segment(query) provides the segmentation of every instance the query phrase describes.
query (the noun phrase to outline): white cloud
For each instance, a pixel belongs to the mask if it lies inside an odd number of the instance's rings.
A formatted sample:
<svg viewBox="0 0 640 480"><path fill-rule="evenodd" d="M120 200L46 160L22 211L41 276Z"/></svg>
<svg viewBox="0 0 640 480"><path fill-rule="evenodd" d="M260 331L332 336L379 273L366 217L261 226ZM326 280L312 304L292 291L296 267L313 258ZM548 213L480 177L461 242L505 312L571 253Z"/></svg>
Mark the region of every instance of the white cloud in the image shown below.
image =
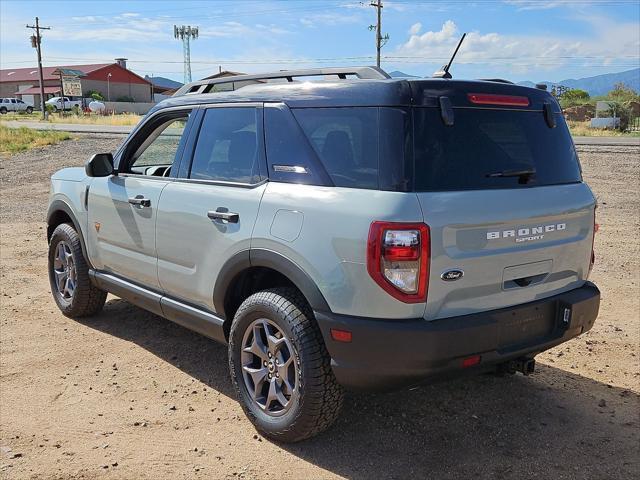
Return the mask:
<svg viewBox="0 0 640 480"><path fill-rule="evenodd" d="M419 21L418 23L413 24L408 31L409 35L417 35L420 31L422 27L422 25Z"/></svg>
<svg viewBox="0 0 640 480"><path fill-rule="evenodd" d="M637 53L640 48L639 26L635 23L612 22L599 16L580 18L592 26L593 33L587 36L575 37L566 37L547 35L524 35L502 34L495 32L482 33L477 31L469 32L456 58L456 64L486 64L503 67L513 72L524 73L528 71L550 70L560 68L565 65L597 65L638 63ZM415 24L410 28L409 38L392 53L387 51L390 62L395 58L414 59L419 62L422 58L425 64L442 64L451 56L461 36L461 32L452 20L447 20L442 26L440 30L421 33Z"/></svg>
<svg viewBox="0 0 640 480"><path fill-rule="evenodd" d="M545 10L563 7L578 7L588 5L589 2L577 0L550 0L546 1L542 0L504 0L506 4L507 4L519 7L519 10Z"/></svg>
<svg viewBox="0 0 640 480"><path fill-rule="evenodd" d="M317 14L305 15L298 20L304 27L314 28L320 26L333 26L350 24L361 23L363 22L365 17L358 14L349 14L327 13L321 13Z"/></svg>
<svg viewBox="0 0 640 480"><path fill-rule="evenodd" d="M96 22L100 19L99 18L95 16L74 16L70 18L75 22Z"/></svg>

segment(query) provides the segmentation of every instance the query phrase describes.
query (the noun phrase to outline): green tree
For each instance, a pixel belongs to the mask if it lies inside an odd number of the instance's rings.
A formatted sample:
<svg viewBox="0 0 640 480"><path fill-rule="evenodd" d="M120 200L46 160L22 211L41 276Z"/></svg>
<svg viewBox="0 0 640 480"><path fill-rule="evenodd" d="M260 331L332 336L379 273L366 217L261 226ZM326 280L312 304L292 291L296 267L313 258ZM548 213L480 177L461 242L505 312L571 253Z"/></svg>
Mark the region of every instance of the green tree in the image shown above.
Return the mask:
<svg viewBox="0 0 640 480"><path fill-rule="evenodd" d="M633 121L634 117L632 105L635 102L640 102L640 95L634 90L621 82L615 85L613 90L608 93L606 97L610 107L609 112L610 115L620 118L620 130L624 131L628 128L629 124Z"/></svg>
<svg viewBox="0 0 640 480"><path fill-rule="evenodd" d="M590 96L588 92L584 90L578 89L568 89L563 92L559 98L562 108L566 108L578 105L582 105L589 102Z"/></svg>
<svg viewBox="0 0 640 480"><path fill-rule="evenodd" d="M619 102L639 101L640 97L636 91L629 87L624 83L620 82L615 85L613 90L610 91L607 95L607 97Z"/></svg>
<svg viewBox="0 0 640 480"><path fill-rule="evenodd" d="M94 100L100 101L104 101L104 97L102 93L98 91L94 90L91 90L87 92L88 97L92 98Z"/></svg>

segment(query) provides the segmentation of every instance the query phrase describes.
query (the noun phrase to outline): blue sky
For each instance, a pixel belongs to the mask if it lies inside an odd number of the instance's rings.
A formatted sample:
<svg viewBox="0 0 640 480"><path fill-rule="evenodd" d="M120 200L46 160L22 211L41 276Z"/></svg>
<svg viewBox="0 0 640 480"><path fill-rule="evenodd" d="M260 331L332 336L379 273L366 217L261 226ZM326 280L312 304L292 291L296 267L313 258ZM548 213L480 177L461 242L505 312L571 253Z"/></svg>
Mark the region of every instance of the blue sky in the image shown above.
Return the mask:
<svg viewBox="0 0 640 480"><path fill-rule="evenodd" d="M366 1L341 0L99 1L22 1L0 0L0 65L2 69L34 66L36 55L29 43L30 30L24 27L38 15L42 25L53 27L44 33L43 50L45 65L54 65L109 62L116 57L127 57L129 67L138 73L182 80L182 46L173 36L173 24L199 26L200 36L191 46L193 80L223 69L247 72L335 65L369 65L375 63L374 33L366 28L375 21L375 9ZM470 32L451 72L458 78L499 77L515 80L561 80L627 70L640 66L640 2L636 0L490 0L470 2L459 0L430 1L416 0L387 0L383 12L383 32L391 36L383 51L383 68L423 76L430 74L445 62L463 32Z"/></svg>

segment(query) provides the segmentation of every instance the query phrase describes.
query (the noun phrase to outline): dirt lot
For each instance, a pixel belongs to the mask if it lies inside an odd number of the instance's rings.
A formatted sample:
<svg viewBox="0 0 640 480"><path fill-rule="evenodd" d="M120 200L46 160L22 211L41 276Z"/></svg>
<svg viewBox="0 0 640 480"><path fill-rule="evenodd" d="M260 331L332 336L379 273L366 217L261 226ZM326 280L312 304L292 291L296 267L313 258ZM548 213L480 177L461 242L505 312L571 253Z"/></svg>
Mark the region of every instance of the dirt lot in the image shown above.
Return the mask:
<svg viewBox="0 0 640 480"><path fill-rule="evenodd" d="M226 348L111 296L102 314L79 322L60 315L50 296L46 270L46 245L43 219L47 201L49 175L62 166L80 165L90 153L113 149L121 139L92 136L0 160L1 199L0 338L0 478L231 478L290 479L323 478L488 478L620 479L640 476L640 310L639 305L640 149L596 146L580 152L586 177L599 197L601 230L596 239L597 263L592 278L603 290L601 314L592 332L539 356L535 375L502 377L481 376L384 395L349 394L343 414L335 427L321 437L292 446L274 444L258 436L234 399L227 373Z"/></svg>

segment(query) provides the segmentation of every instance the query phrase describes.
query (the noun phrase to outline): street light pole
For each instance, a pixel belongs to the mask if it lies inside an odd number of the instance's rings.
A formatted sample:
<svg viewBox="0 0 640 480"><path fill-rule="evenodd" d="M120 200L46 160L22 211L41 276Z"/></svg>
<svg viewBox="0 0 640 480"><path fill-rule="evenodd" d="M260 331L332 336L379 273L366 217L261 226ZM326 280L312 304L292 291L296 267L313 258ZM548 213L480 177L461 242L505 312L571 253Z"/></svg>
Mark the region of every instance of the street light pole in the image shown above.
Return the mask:
<svg viewBox="0 0 640 480"><path fill-rule="evenodd" d="M110 101L110 77L113 75L110 73L108 73L107 77L107 81L108 99L106 100Z"/></svg>

